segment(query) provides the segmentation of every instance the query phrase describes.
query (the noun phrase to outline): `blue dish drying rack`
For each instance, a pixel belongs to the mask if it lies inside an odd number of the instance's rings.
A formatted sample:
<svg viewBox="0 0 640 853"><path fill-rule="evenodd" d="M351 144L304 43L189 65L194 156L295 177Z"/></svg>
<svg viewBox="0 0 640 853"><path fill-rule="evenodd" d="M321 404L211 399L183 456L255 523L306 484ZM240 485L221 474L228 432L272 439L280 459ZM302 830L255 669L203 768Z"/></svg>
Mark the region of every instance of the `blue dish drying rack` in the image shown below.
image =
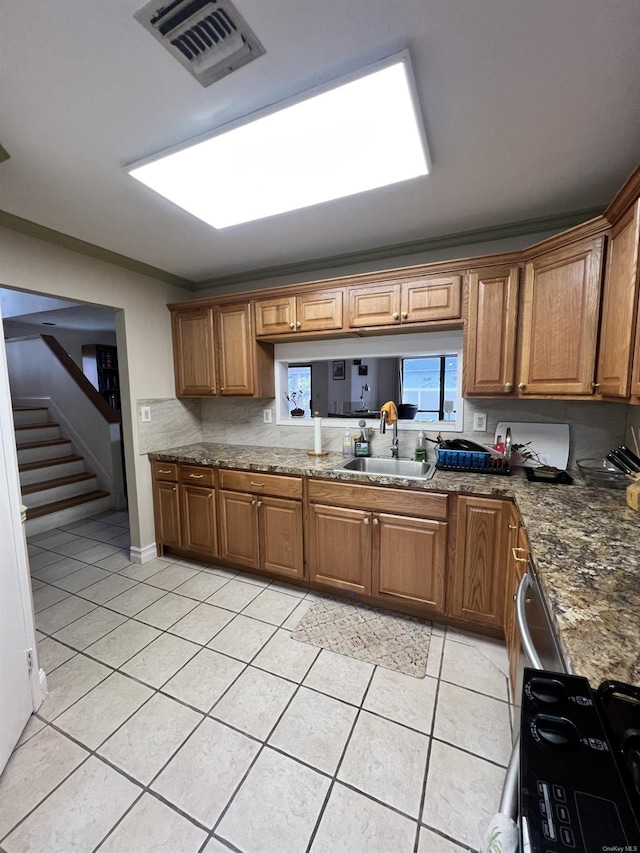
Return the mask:
<svg viewBox="0 0 640 853"><path fill-rule="evenodd" d="M440 470L505 475L510 474L510 464L506 458L495 456L488 452L471 451L443 448L436 451L437 457L436 468Z"/></svg>

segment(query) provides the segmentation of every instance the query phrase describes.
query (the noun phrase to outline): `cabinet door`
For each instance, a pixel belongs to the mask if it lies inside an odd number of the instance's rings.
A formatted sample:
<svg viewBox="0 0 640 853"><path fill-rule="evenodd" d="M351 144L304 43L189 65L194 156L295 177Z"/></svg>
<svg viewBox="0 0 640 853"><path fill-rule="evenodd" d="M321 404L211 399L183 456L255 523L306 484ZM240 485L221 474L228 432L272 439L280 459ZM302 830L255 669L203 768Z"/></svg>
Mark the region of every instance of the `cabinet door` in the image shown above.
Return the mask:
<svg viewBox="0 0 640 853"><path fill-rule="evenodd" d="M640 242L640 200L612 229L608 251L603 294L603 305L597 380L600 394L610 396L629 397L635 330L634 320L637 308Z"/></svg>
<svg viewBox="0 0 640 853"><path fill-rule="evenodd" d="M294 500L260 497L258 501L260 529L260 567L265 570L289 577L303 578L304 574L303 549L303 523L302 502Z"/></svg>
<svg viewBox="0 0 640 853"><path fill-rule="evenodd" d="M594 375L603 247L604 237L581 241L571 246L544 254L527 263L523 293L523 310L521 356L521 366L518 386L521 394L562 395L586 395L594 392Z"/></svg>
<svg viewBox="0 0 640 853"><path fill-rule="evenodd" d="M505 583L506 569L505 502L493 499L464 496L457 496L458 509L455 560L452 594L450 598L450 615L470 622L502 629L504 617Z"/></svg>
<svg viewBox="0 0 640 853"><path fill-rule="evenodd" d="M336 290L313 292L296 297L296 330L302 332L343 329L343 292L341 288Z"/></svg>
<svg viewBox="0 0 640 853"><path fill-rule="evenodd" d="M403 322L425 322L439 320L456 319L461 317L462 275L453 275L440 277L430 277L402 283L401 306L401 317Z"/></svg>
<svg viewBox="0 0 640 853"><path fill-rule="evenodd" d="M183 526L182 547L186 549L216 557L218 554L217 529L217 518L215 494L215 490L210 488L203 488L184 484L180 486L182 501L182 520Z"/></svg>
<svg viewBox="0 0 640 853"><path fill-rule="evenodd" d="M369 594L371 589L371 513L363 511L320 505L310 505L310 547L309 560L311 581L335 587L343 590Z"/></svg>
<svg viewBox="0 0 640 853"><path fill-rule="evenodd" d="M447 523L383 514L378 514L373 517L374 533L374 594L391 601L419 606L435 612L444 612L445 602L446 557L447 543Z"/></svg>
<svg viewBox="0 0 640 853"><path fill-rule="evenodd" d="M154 483L153 490L156 540L158 544L171 547L180 547L181 539L180 510L178 488L176 483L158 481Z"/></svg>
<svg viewBox="0 0 640 853"><path fill-rule="evenodd" d="M399 324L400 320L400 284L394 284L366 287L352 287L348 289L348 299L349 327L362 327Z"/></svg>
<svg viewBox="0 0 640 853"><path fill-rule="evenodd" d="M256 336L266 336L278 334L287 334L295 332L295 297L283 297L279 299L267 299L255 301Z"/></svg>
<svg viewBox="0 0 640 853"><path fill-rule="evenodd" d="M213 309L208 308L174 311L172 318L176 395L180 397L187 396L208 396L216 393L216 381L214 335Z"/></svg>
<svg viewBox="0 0 640 853"><path fill-rule="evenodd" d="M260 563L259 554L259 543L257 498L253 495L244 493L223 491L219 491L220 499L220 557L241 566L252 568L259 568Z"/></svg>
<svg viewBox="0 0 640 853"><path fill-rule="evenodd" d="M522 563L514 558L519 554L513 550L519 546L520 517L515 505L509 506L506 560L506 577L504 621L504 629L508 658L511 690L513 695L515 682L515 678L520 650L520 645L515 616L515 598L522 571Z"/></svg>
<svg viewBox="0 0 640 853"><path fill-rule="evenodd" d="M250 305L248 302L237 305L225 305L217 308L219 375L220 394L226 396L253 395L255 388L253 367L255 360L255 342L252 335Z"/></svg>
<svg viewBox="0 0 640 853"><path fill-rule="evenodd" d="M514 390L519 267L500 267L471 272L469 280L469 318L464 341L464 395L487 395L496 396L512 394Z"/></svg>

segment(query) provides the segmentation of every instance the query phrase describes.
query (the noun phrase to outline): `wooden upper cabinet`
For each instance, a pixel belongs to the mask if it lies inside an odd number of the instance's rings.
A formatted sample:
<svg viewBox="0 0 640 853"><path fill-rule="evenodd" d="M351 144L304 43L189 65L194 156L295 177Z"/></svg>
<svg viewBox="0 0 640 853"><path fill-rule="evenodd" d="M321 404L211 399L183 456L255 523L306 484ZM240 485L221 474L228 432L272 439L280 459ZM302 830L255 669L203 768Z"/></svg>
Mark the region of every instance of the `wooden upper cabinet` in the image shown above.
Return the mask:
<svg viewBox="0 0 640 853"><path fill-rule="evenodd" d="M256 324L256 337L294 334L298 332L312 332L341 330L343 325L343 290L336 289L311 292L296 296L255 300Z"/></svg>
<svg viewBox="0 0 640 853"><path fill-rule="evenodd" d="M348 299L348 323L351 328L385 325L400 324L401 285L397 282L387 285L375 285L364 287L352 287L347 289Z"/></svg>
<svg viewBox="0 0 640 853"><path fill-rule="evenodd" d="M214 308L196 308L174 311L172 315L172 323L176 393L177 397L192 396L208 396L216 393L216 380L214 334Z"/></svg>
<svg viewBox="0 0 640 853"><path fill-rule="evenodd" d="M425 322L441 320L453 320L461 317L462 292L462 275L451 275L447 276L434 276L402 282L401 309L401 321L406 322Z"/></svg>
<svg viewBox="0 0 640 853"><path fill-rule="evenodd" d="M220 394L225 396L252 395L255 389L255 383L253 365L253 354L254 344L251 325L250 303L242 303L237 305L223 305L217 309Z"/></svg>
<svg viewBox="0 0 640 853"><path fill-rule="evenodd" d="M222 305L216 309L217 327L219 393L223 396L244 396L265 397L274 395L273 348L271 344L256 341L254 335L250 302L243 302L238 304Z"/></svg>
<svg viewBox="0 0 640 853"><path fill-rule="evenodd" d="M597 376L598 390L601 395L616 397L628 397L630 393L634 343L636 336L635 322L638 300L640 237L640 200L612 228L608 252L604 283L600 347ZM635 370L635 383L640 378Z"/></svg>
<svg viewBox="0 0 640 853"><path fill-rule="evenodd" d="M256 336L264 336L284 334L295 332L295 296L270 299L255 300Z"/></svg>
<svg viewBox="0 0 640 853"><path fill-rule="evenodd" d="M296 331L307 332L313 331L340 330L343 325L343 289L338 289L313 292L296 297Z"/></svg>
<svg viewBox="0 0 640 853"><path fill-rule="evenodd" d="M470 622L495 628L502 628L505 610L505 580L507 565L506 549L507 545L505 518L508 504L500 500L467 496L457 496L458 511L454 570L452 574L452 590L449 606L450 615Z"/></svg>
<svg viewBox="0 0 640 853"><path fill-rule="evenodd" d="M486 394L496 396L513 394L515 384L515 371L519 270L517 266L471 270L469 278L469 314L464 343L464 363L463 389L465 396Z"/></svg>
<svg viewBox="0 0 640 853"><path fill-rule="evenodd" d="M590 395L595 389L594 381L604 237L597 237L576 242L566 247L547 252L535 257L526 264L523 292L521 356L518 387L521 395Z"/></svg>

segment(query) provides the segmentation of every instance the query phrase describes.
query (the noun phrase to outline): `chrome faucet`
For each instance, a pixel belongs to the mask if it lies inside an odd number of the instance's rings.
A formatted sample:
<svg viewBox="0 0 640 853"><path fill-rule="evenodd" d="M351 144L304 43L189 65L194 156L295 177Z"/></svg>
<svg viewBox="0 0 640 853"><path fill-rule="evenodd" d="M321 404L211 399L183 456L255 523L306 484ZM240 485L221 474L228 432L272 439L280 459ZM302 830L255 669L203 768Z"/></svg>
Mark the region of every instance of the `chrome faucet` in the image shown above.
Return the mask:
<svg viewBox="0 0 640 853"><path fill-rule="evenodd" d="M397 418L393 424L393 435L391 447L391 453L392 457L397 459L399 455L398 434L397 430L398 428ZM386 434L387 416L387 410L381 410L380 429L380 434Z"/></svg>

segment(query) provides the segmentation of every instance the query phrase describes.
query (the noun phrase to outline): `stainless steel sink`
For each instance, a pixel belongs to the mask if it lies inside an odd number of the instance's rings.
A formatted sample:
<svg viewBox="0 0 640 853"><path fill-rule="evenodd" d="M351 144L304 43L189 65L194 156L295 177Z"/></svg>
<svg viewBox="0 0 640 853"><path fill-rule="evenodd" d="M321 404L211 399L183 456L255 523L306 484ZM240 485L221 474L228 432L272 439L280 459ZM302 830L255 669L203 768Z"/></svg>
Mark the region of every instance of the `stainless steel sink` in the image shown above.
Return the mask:
<svg viewBox="0 0 640 853"><path fill-rule="evenodd" d="M355 457L334 468L335 472L344 471L366 475L374 475L423 480L431 479L435 471L435 464L431 463L404 459L372 457Z"/></svg>

